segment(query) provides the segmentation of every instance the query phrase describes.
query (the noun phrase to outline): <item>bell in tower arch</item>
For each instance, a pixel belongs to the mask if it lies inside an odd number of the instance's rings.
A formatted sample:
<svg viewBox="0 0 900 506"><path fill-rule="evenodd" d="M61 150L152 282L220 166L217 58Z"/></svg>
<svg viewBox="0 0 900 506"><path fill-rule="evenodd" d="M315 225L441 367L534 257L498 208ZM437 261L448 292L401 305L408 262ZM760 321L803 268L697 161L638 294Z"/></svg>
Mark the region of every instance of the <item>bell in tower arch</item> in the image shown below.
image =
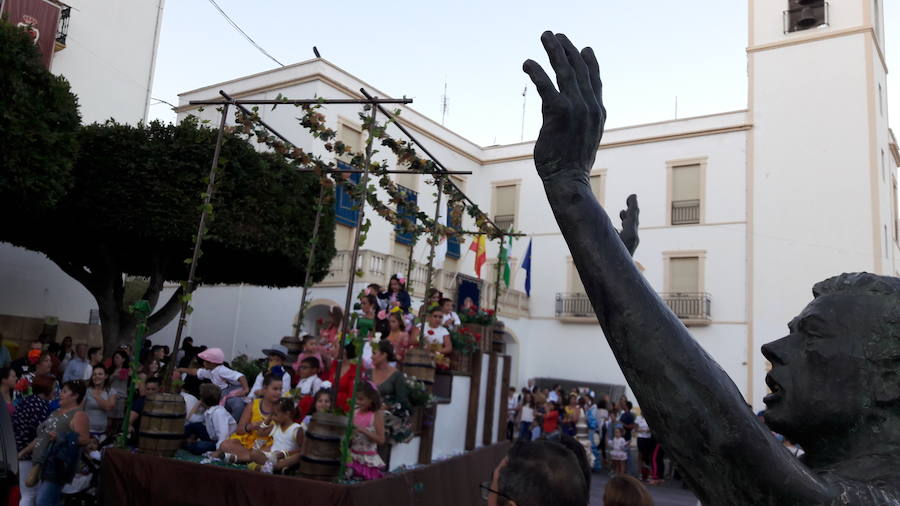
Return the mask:
<svg viewBox="0 0 900 506"><path fill-rule="evenodd" d="M789 0L788 10L786 13L788 18L787 23L787 32L792 32L805 30L817 27L827 23L827 6L825 0Z"/></svg>

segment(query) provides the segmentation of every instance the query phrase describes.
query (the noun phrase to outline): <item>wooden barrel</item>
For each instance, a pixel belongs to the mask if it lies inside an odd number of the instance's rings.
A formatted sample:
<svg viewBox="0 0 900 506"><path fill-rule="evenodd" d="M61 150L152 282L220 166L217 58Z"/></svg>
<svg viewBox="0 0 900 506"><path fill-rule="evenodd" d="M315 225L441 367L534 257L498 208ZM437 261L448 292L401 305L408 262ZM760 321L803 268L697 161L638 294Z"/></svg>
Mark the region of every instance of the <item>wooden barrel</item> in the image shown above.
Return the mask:
<svg viewBox="0 0 900 506"><path fill-rule="evenodd" d="M296 337L292 336L285 336L281 339L280 344L286 347L288 351L289 359L288 364L293 364L296 360L298 356L302 351L302 344L300 339Z"/></svg>
<svg viewBox="0 0 900 506"><path fill-rule="evenodd" d="M461 373L470 373L472 368L472 354L464 354L456 350L453 350L450 355L450 370Z"/></svg>
<svg viewBox="0 0 900 506"><path fill-rule="evenodd" d="M300 457L299 470L302 475L309 478L321 480L331 480L338 476L340 465L340 444L348 423L347 417L326 413L314 413L311 418L308 428L304 435L304 439Z"/></svg>
<svg viewBox="0 0 900 506"><path fill-rule="evenodd" d="M406 375L422 381L427 385L433 384L435 372L434 356L431 351L415 348L407 350L405 355L403 365L403 371Z"/></svg>
<svg viewBox="0 0 900 506"><path fill-rule="evenodd" d="M183 441L186 409L183 397L179 394L158 393L147 397L141 414L138 445L139 451L160 456L173 456Z"/></svg>

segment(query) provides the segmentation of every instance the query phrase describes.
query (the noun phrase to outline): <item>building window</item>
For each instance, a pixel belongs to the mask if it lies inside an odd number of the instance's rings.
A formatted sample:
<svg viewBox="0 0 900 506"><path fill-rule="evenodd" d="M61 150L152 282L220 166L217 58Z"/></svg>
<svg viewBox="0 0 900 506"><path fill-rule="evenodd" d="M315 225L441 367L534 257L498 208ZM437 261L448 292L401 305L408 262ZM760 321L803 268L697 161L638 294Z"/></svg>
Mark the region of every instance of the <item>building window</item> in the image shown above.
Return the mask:
<svg viewBox="0 0 900 506"><path fill-rule="evenodd" d="M687 324L694 324L705 325L711 321L710 313L711 301L710 295L704 292L704 276L705 252L672 252L665 254L666 266L665 289L661 296L672 311Z"/></svg>
<svg viewBox="0 0 900 506"><path fill-rule="evenodd" d="M556 317L564 320L596 322L596 317L591 304L587 296L576 267L570 256L567 260L567 275L566 292L557 293L556 298Z"/></svg>
<svg viewBox="0 0 900 506"><path fill-rule="evenodd" d="M783 11L783 27L784 33L790 33L829 25L829 20L828 3L823 0L789 0L787 10Z"/></svg>
<svg viewBox="0 0 900 506"><path fill-rule="evenodd" d="M590 185L592 193L601 205L605 205L605 191L606 169L596 169L591 172L590 177Z"/></svg>
<svg viewBox="0 0 900 506"><path fill-rule="evenodd" d="M703 164L699 163L686 164L670 166L670 199L669 212L671 225L678 225L697 224L701 222L702 191L702 180Z"/></svg>
<svg viewBox="0 0 900 506"><path fill-rule="evenodd" d="M454 212L454 206L451 204L447 204L447 213L446 224L448 227L458 231L462 230L462 206L456 206L456 212ZM452 236L448 236L447 253L447 258L459 259L461 255L461 244L463 240L461 235L454 235Z"/></svg>
<svg viewBox="0 0 900 506"><path fill-rule="evenodd" d="M403 186L398 185L398 191L405 196L405 200L410 205L398 205L396 211L399 217L404 218L415 225L416 221L416 216L417 192ZM400 224L399 224L395 226L395 242L406 245L412 245L414 232L406 232Z"/></svg>
<svg viewBox="0 0 900 506"><path fill-rule="evenodd" d="M358 201L351 196L339 183L335 188L335 221L339 224L350 227L356 227L359 217ZM352 173L345 176L354 184L358 184L361 177L361 173ZM350 166L344 162L339 160L336 164L340 170L351 170Z"/></svg>
<svg viewBox="0 0 900 506"><path fill-rule="evenodd" d="M493 221L502 230L514 229L516 224L516 213L518 197L518 183L506 184L495 184L493 188Z"/></svg>

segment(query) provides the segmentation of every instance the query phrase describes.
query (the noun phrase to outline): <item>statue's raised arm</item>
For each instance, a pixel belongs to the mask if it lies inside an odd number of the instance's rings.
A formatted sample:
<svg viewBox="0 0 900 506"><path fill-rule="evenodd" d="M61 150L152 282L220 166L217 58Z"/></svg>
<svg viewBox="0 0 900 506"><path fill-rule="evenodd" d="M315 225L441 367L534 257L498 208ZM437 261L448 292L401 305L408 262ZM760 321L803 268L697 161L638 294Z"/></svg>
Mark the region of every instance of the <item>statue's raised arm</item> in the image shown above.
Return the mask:
<svg viewBox="0 0 900 506"><path fill-rule="evenodd" d="M556 75L557 89L541 66L529 59L522 67L535 84L543 102L543 124L534 151L534 160L550 203L606 338L648 421L705 505L753 505L826 504L835 499L835 488L788 453L754 415L727 374L708 356L640 274L607 214L591 193L589 177L606 120L598 63L590 47L579 52L564 35L545 32L541 39ZM625 221L628 211L635 211L636 203L629 197L629 210L622 216Z"/></svg>

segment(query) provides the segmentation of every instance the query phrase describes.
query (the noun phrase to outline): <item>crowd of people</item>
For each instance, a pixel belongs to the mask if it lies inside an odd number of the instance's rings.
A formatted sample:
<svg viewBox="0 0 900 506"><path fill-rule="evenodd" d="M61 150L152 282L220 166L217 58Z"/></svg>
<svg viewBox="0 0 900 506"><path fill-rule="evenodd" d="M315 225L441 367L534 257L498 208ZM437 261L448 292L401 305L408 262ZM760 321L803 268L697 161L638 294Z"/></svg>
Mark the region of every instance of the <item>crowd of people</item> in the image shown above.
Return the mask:
<svg viewBox="0 0 900 506"><path fill-rule="evenodd" d="M176 351L147 339L137 352L126 344L104 356L103 350L65 337L58 343L44 337L30 343L23 356L13 361L2 344L0 356L0 392L12 421L18 455L18 486L9 490L21 506L59 505L62 495L92 494L95 488L102 450L113 443L117 435L124 434L131 445L138 445L144 412L153 395L164 391L184 397L186 412L183 450L208 458L243 464L258 471L288 473L297 470L304 435L314 413L339 410L352 416L355 429L351 442L349 476L364 480L381 477L386 467L379 453L385 446L412 440L409 382L400 369L405 352L421 343L436 355L453 351L449 332L461 323L450 300L434 289L414 316L403 276L393 275L386 290L369 284L353 311L351 333L342 332L343 310L333 306L327 320L321 320L312 334L302 336L300 353L293 357L281 343L261 350L261 371L251 377L227 362L221 349L198 346L187 336ZM354 412L349 414L354 380L358 367L362 375ZM345 334L363 336L364 346L358 348ZM131 366L134 354L141 366L132 382ZM135 390L130 412L125 413L129 387ZM166 382L166 370L173 375Z"/></svg>
<svg viewBox="0 0 900 506"><path fill-rule="evenodd" d="M606 469L613 475L627 475L634 453L640 480L651 485L662 483L664 479L664 453L661 445L654 437L644 417L633 412L633 405L624 395L614 402L606 395L595 396L589 389L583 387L567 392L557 384L549 388L538 388L531 384L518 391L514 388L510 388L507 399L507 438L528 441L543 439L558 440L563 434L572 437L580 444L587 457L589 467L595 471Z"/></svg>

